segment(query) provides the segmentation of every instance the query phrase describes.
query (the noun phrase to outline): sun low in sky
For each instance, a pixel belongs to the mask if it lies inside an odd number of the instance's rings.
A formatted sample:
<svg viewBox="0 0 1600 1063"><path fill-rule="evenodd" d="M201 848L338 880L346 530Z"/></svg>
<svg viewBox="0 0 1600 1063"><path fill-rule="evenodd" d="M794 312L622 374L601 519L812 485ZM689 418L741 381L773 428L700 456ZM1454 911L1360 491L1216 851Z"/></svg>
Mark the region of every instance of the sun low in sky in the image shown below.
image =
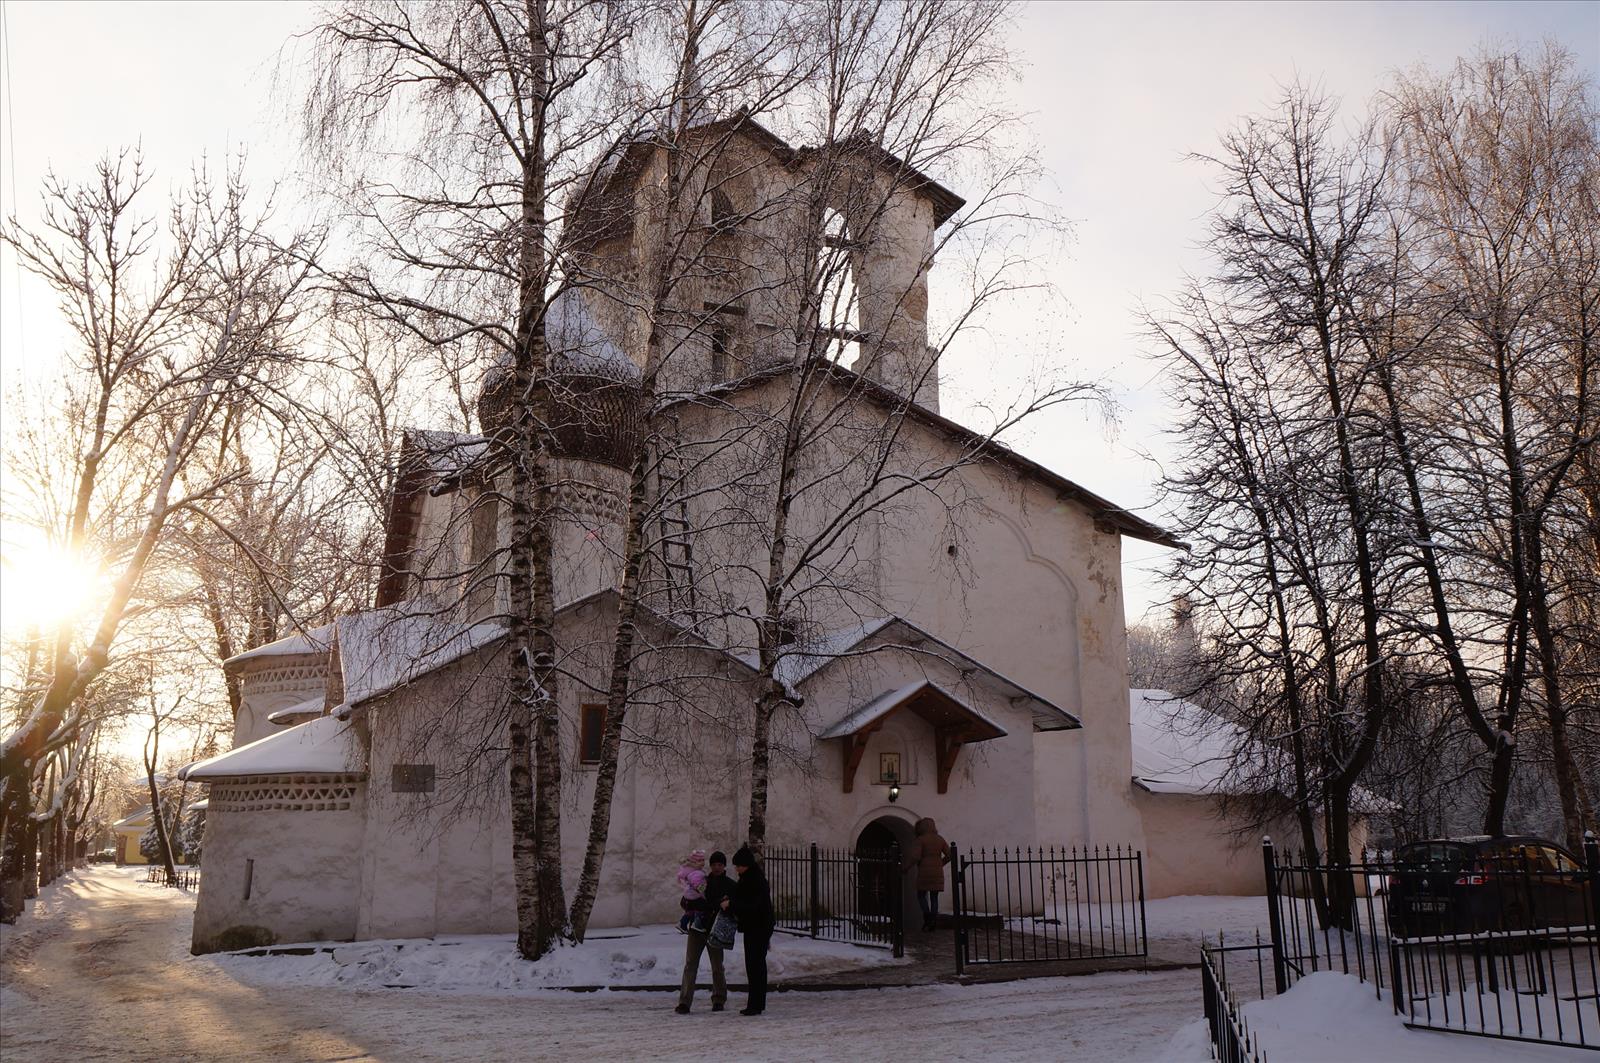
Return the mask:
<svg viewBox="0 0 1600 1063"><path fill-rule="evenodd" d="M59 546L39 542L14 546L8 544L0 555L0 625L7 636L19 637L32 627L47 633L65 622L73 622L89 617L107 590L107 575L101 565L91 559L80 557Z"/></svg>

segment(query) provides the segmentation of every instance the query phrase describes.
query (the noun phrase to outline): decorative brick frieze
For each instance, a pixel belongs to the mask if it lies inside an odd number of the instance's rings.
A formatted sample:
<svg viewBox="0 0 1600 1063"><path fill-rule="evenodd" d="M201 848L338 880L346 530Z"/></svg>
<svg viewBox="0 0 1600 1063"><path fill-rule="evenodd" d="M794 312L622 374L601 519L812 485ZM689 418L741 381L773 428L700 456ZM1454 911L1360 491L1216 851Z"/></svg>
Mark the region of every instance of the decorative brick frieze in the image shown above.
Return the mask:
<svg viewBox="0 0 1600 1063"><path fill-rule="evenodd" d="M365 774L325 775L296 775L263 776L246 781L214 783L211 788L209 808L211 812L276 811L336 811L349 809L364 785Z"/></svg>
<svg viewBox="0 0 1600 1063"><path fill-rule="evenodd" d="M283 663L274 662L266 666L260 666L241 676L241 692L244 698L252 700L277 693L295 693L305 695L299 700L305 700L323 691L328 671L327 655L297 655L281 659Z"/></svg>

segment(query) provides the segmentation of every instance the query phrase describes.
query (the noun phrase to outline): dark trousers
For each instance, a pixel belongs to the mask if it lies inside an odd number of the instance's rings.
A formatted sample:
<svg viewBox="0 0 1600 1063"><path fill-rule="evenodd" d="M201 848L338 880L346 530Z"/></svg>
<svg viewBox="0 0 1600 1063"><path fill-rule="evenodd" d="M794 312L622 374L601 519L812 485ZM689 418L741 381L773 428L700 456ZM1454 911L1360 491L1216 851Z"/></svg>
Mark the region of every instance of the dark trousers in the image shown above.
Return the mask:
<svg viewBox="0 0 1600 1063"><path fill-rule="evenodd" d="M918 901L923 915L925 926L931 926L935 924L938 916L940 891L928 890L917 890Z"/></svg>
<svg viewBox="0 0 1600 1063"><path fill-rule="evenodd" d="M748 1010L755 1012L763 1012L767 993L767 957L772 931L766 931L743 934L745 963L748 983Z"/></svg>

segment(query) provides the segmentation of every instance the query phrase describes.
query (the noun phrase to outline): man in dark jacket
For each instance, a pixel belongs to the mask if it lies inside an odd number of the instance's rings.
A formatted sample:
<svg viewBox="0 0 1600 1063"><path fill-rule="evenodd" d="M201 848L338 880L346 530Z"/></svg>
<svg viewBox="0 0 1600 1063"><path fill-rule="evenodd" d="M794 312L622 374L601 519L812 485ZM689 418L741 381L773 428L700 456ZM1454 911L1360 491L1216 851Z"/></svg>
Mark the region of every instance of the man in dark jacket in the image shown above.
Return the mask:
<svg viewBox="0 0 1600 1063"><path fill-rule="evenodd" d="M739 1013L747 1016L760 1015L764 1010L767 988L766 958L775 923L775 916L767 881L751 849L743 845L734 855L733 863L738 875L731 897L721 902L723 909L733 912L743 937L748 984L748 1006Z"/></svg>
<svg viewBox="0 0 1600 1063"><path fill-rule="evenodd" d="M692 910L703 914L704 928L691 927L687 932L686 951L679 998L674 1011L678 1014L689 1014L693 1000L702 952L709 956L712 975L712 1011L724 1011L727 994L722 951L709 942L709 922L715 915L725 899L731 896L735 884L726 874L727 859L723 852L717 851L710 854L704 897L694 902Z"/></svg>

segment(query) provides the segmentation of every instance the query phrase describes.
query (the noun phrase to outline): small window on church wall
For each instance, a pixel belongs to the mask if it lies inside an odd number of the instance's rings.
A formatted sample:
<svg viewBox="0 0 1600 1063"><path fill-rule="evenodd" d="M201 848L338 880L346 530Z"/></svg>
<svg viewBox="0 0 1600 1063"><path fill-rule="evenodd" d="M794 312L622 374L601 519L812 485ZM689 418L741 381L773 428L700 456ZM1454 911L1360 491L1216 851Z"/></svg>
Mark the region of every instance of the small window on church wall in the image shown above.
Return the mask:
<svg viewBox="0 0 1600 1063"><path fill-rule="evenodd" d="M732 232L737 224L737 219L731 198L722 188L713 188L710 193L710 218L712 228L719 233Z"/></svg>
<svg viewBox="0 0 1600 1063"><path fill-rule="evenodd" d="M901 770L901 761L899 752L884 752L879 754L879 783L902 783L906 781Z"/></svg>
<svg viewBox="0 0 1600 1063"><path fill-rule="evenodd" d="M605 704L585 704L581 706L580 729L580 761L586 765L600 762L605 727L606 709Z"/></svg>
<svg viewBox="0 0 1600 1063"><path fill-rule="evenodd" d="M392 793L429 793L435 790L435 767L430 764L394 764L392 768Z"/></svg>
<svg viewBox="0 0 1600 1063"><path fill-rule="evenodd" d="M243 900L249 900L251 896L253 887L253 877L254 859L248 857L245 862L246 866L245 869L243 889Z"/></svg>
<svg viewBox="0 0 1600 1063"><path fill-rule="evenodd" d="M726 379L729 373L728 362L728 353L730 345L730 336L728 330L724 328L715 328L711 334L711 375L714 382L719 382Z"/></svg>
<svg viewBox="0 0 1600 1063"><path fill-rule="evenodd" d="M491 614L495 607L497 574L498 528L499 505L497 496L488 487L472 503L470 526L470 566L467 577L468 614L473 619L481 619Z"/></svg>

